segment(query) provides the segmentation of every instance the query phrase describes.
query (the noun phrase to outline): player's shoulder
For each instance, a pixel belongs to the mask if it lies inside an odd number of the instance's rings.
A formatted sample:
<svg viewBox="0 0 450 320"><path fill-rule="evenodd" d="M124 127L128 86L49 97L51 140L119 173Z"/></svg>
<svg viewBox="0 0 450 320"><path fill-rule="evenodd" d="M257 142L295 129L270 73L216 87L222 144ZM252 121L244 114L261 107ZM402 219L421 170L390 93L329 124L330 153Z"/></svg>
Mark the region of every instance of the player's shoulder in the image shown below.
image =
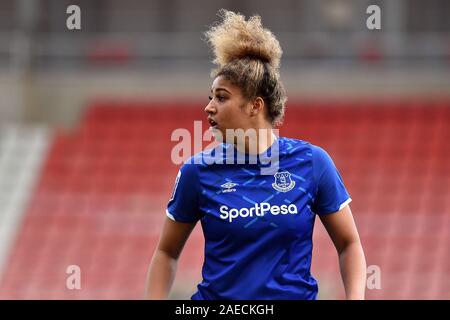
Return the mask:
<svg viewBox="0 0 450 320"><path fill-rule="evenodd" d="M316 176L320 175L320 173L324 171L329 170L335 167L334 162L332 158L328 152L322 147L317 145L312 144L310 145L311 151L311 155L314 171Z"/></svg>
<svg viewBox="0 0 450 320"><path fill-rule="evenodd" d="M295 154L297 157L299 153L303 153L306 156L311 158L315 162L321 162L329 160L330 156L328 152L322 147L318 145L312 143L306 140L285 137L281 137L279 140L280 142L282 153L288 154L290 155Z"/></svg>
<svg viewBox="0 0 450 320"><path fill-rule="evenodd" d="M327 151L322 147L314 144L310 144L310 147L313 158L317 158L328 157L329 155Z"/></svg>
<svg viewBox="0 0 450 320"><path fill-rule="evenodd" d="M313 145L308 141L300 139L285 137L279 137L278 142L280 147L281 153L291 155L295 153L304 153L309 154L311 153L311 149Z"/></svg>

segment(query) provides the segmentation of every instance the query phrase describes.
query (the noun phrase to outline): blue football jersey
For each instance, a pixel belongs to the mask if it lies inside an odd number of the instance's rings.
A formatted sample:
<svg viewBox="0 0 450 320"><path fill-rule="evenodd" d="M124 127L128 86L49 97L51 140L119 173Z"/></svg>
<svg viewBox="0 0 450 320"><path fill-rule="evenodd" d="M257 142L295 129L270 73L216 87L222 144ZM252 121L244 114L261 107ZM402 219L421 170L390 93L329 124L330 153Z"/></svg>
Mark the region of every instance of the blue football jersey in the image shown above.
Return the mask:
<svg viewBox="0 0 450 320"><path fill-rule="evenodd" d="M261 171L263 167L268 167L267 161L250 159L248 155L238 152L233 145L223 143L214 149L201 152L188 160L181 166L166 213L169 218L179 222L192 223L200 220L205 240L205 256L202 271L202 280L191 299L317 299L318 285L310 271L311 265L313 228L316 214L323 215L337 212L348 204L351 200L338 171L329 155L321 148L301 140L279 137L267 151L268 156L277 149L277 164L270 174ZM218 158L220 152L223 162L210 160ZM245 161L238 157L243 156Z"/></svg>

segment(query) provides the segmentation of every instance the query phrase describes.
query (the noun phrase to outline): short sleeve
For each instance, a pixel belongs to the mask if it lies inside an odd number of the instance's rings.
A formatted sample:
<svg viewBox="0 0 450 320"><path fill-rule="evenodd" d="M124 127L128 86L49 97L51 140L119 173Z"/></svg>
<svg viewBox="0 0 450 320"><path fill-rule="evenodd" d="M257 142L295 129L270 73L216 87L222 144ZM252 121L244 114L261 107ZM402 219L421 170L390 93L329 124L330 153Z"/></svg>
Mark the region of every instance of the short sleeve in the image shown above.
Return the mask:
<svg viewBox="0 0 450 320"><path fill-rule="evenodd" d="M166 213L169 218L175 221L188 223L192 223L198 221L200 217L199 212L199 182L197 170L197 165L192 163L184 163L181 167L177 175L173 189L172 194L167 206Z"/></svg>
<svg viewBox="0 0 450 320"><path fill-rule="evenodd" d="M345 206L352 201L345 187L341 176L333 161L327 152L320 147L312 145L313 169L317 188L317 192L314 201L313 210L316 214L323 215L333 213L338 211L345 207Z"/></svg>

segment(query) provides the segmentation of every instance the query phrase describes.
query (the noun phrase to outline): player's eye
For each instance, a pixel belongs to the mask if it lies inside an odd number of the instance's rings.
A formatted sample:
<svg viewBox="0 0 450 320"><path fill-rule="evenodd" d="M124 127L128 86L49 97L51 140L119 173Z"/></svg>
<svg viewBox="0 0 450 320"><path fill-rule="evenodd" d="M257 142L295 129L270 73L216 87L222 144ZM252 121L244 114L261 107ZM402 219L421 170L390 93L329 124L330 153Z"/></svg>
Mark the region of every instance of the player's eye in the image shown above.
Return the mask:
<svg viewBox="0 0 450 320"><path fill-rule="evenodd" d="M226 100L227 99L223 96L217 95L216 98L219 102L222 102ZM209 100L213 100L213 97L211 96L208 97Z"/></svg>

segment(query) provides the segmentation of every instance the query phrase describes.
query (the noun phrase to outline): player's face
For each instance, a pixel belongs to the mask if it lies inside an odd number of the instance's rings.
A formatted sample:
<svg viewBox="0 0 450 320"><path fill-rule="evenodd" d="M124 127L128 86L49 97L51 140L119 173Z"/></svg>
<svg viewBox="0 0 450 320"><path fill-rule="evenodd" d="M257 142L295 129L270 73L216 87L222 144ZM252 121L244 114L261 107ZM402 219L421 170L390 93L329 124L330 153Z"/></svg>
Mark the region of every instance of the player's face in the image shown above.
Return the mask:
<svg viewBox="0 0 450 320"><path fill-rule="evenodd" d="M220 132L225 139L227 129L241 129L246 130L251 128L250 116L249 115L250 103L242 94L241 89L222 76L217 76L213 82L211 90L210 103L205 107L205 111L208 115L208 120L214 133Z"/></svg>

